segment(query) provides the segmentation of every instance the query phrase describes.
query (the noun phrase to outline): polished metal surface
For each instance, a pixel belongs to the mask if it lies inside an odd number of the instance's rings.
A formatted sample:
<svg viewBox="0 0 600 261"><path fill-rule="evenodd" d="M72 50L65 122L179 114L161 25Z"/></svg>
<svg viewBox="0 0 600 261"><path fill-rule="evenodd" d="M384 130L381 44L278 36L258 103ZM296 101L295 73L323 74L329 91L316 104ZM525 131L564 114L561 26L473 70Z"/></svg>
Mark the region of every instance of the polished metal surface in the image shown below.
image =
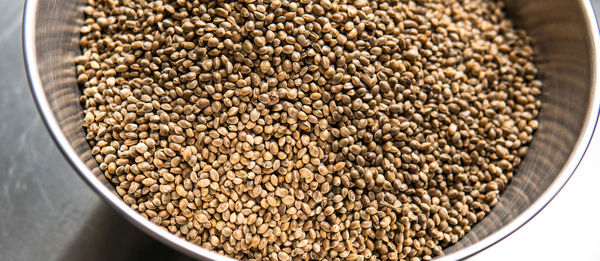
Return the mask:
<svg viewBox="0 0 600 261"><path fill-rule="evenodd" d="M518 25L525 28L537 41L537 56L544 83L543 106L540 118L541 126L535 137L529 154L515 178L502 197L498 206L458 244L446 250L446 256L439 259L455 259L467 257L497 242L525 223L545 206L563 186L577 166L587 146L594 128L598 111L598 98L596 85L597 53L598 36L591 7L587 1L566 0L507 1L509 13ZM34 93L40 109L53 137L76 170L109 204L143 231L167 244L195 257L216 258L215 254L177 238L142 218L124 204L101 178L84 140L80 122L81 118L76 85L74 79L73 57L78 53L76 27L81 21L80 1L29 0L26 4L24 34L27 64ZM22 189L17 176L33 166L37 166L26 183L26 189L20 192L27 197L38 178L44 188L33 189L35 196L46 201L32 201L56 215L39 225L44 232L52 231L42 247L53 244L52 237L60 237L73 226L80 230L82 224L113 222L115 213L103 207L110 214L106 219L89 209L96 198L80 185L68 185L80 182L67 175L50 180L39 178L65 169L48 167L63 161L57 153L27 150L18 153L18 149L32 140L27 138L27 131L11 127L17 138L11 139L2 151L3 155L19 155L20 164L0 162L8 166L7 182L11 183L8 191ZM78 192L86 195L71 199L81 205L57 205L56 201ZM39 121L29 124L31 116L13 119L17 126L37 126L35 130L40 131ZM74 233L74 248L82 249L85 233ZM1 117L16 118L10 114L14 109L28 104L17 103L0 113ZM65 216L86 213L92 222L75 219L60 220ZM18 226L2 229L1 235L9 237L19 230ZM42 135L34 145L45 144L48 151L52 149L47 138ZM1 197L2 207L18 193L14 192ZM133 245L125 255L154 249L142 246L137 252ZM140 233L120 221L126 232L119 235ZM16 212L36 208L12 204ZM6 218L14 219L31 214L25 211L20 215L11 215ZM99 252L103 252L95 241L88 244ZM0 99L7 99L6 103L14 102L9 95L2 95ZM107 238L111 237L118 230L107 229ZM101 236L95 235L93 240L104 241ZM153 244L158 244L146 237L139 237ZM2 94L13 91L4 87ZM128 250L125 243L116 245ZM115 246L110 243L105 251ZM134 238L124 242L137 242ZM62 248L66 256L71 253ZM15 201L25 205L30 202ZM38 166L31 162L44 163Z"/></svg>
<svg viewBox="0 0 600 261"><path fill-rule="evenodd" d="M21 39L21 22L23 7L23 1L0 0L0 92L0 260L5 261L17 260L21 261L44 260L52 261L75 260L103 261L108 260L173 260L180 261L192 259L149 237L124 219L94 193L76 173L59 151L41 120L30 92L23 61Z"/></svg>

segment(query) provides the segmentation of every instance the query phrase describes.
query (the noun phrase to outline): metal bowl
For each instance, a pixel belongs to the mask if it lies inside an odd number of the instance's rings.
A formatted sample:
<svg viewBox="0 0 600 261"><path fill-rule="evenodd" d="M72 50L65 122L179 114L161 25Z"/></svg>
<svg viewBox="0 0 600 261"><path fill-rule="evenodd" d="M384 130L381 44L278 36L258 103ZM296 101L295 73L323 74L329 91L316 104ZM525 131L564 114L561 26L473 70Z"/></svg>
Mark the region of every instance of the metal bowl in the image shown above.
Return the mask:
<svg viewBox="0 0 600 261"><path fill-rule="evenodd" d="M535 135L528 154L514 178L502 195L497 206L462 239L456 244L444 250L444 255L437 260L454 260L466 258L498 242L526 223L547 205L565 184L577 167L585 152L594 130L598 114L600 98L598 94L599 37L595 16L590 2L585 0L506 0L506 11L518 27L523 28L536 40L536 57L544 84L542 98L542 109L539 117L540 127ZM78 29L82 22L84 0L27 0L25 8L23 34L25 61L34 98L49 130L63 153L80 175L101 197L138 228L164 243L198 259L211 260L227 260L223 256L202 248L177 237L147 220L126 205L115 192L114 187L107 182L93 158L82 127L82 109L79 103L80 92L77 85L74 58L80 53Z"/></svg>

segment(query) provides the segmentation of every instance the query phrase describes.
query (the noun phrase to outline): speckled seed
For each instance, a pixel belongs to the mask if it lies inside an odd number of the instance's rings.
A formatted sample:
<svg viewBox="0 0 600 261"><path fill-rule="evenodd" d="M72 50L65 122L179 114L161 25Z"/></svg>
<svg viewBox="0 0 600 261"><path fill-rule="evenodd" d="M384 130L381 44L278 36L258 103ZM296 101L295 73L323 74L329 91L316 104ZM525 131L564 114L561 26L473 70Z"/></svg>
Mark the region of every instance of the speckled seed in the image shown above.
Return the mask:
<svg viewBox="0 0 600 261"><path fill-rule="evenodd" d="M208 179L202 179L198 181L198 186L204 188L204 187L208 187L210 185L211 181Z"/></svg>
<svg viewBox="0 0 600 261"><path fill-rule="evenodd" d="M285 205L289 205L288 206L293 204L295 200L294 196L290 195L285 197L282 200L282 201Z"/></svg>
<svg viewBox="0 0 600 261"><path fill-rule="evenodd" d="M127 205L169 232L205 248L240 260L430 260L461 239L498 204L500 195L517 172L537 128L543 83L537 79L533 41L504 17L500 2L488 0L455 1L366 1L297 0L241 1L87 1L79 31L81 52L73 64L81 92L82 122L94 161Z"/></svg>

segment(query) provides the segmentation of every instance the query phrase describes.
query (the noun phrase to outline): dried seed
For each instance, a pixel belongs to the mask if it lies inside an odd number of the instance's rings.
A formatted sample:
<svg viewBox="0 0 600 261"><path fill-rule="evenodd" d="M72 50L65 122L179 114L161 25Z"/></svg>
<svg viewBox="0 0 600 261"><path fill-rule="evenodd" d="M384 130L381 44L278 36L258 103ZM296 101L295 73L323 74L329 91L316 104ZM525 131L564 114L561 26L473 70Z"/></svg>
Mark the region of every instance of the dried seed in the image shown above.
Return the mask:
<svg viewBox="0 0 600 261"><path fill-rule="evenodd" d="M181 197L185 197L187 194L187 192L182 185L178 185L177 184L176 189L177 194Z"/></svg>
<svg viewBox="0 0 600 261"><path fill-rule="evenodd" d="M285 205L289 205L288 206L293 204L295 200L294 196L290 195L288 196L287 196L283 198L282 197L282 201Z"/></svg>
<svg viewBox="0 0 600 261"><path fill-rule="evenodd" d="M242 3L213 1L89 1L80 30L82 55L74 58L83 109L82 123L95 160L125 202L151 221L188 240L237 259L276 260L361 260L365 259L430 260L446 246L454 244L490 212L527 153L527 147L537 127L542 84L537 78L532 41L507 21L495 0L455 1L365 1L249 0Z"/></svg>
<svg viewBox="0 0 600 261"><path fill-rule="evenodd" d="M202 179L198 181L198 186L204 188L204 187L208 187L210 185L211 181L208 179Z"/></svg>

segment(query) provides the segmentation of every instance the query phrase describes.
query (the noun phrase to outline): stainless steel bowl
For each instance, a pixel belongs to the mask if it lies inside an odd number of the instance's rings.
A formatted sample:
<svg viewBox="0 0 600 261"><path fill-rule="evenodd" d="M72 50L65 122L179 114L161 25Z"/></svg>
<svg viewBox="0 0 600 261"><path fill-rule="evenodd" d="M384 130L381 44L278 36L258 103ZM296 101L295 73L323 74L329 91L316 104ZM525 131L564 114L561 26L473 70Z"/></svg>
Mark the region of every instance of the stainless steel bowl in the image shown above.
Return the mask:
<svg viewBox="0 0 600 261"><path fill-rule="evenodd" d="M528 154L514 178L491 213L454 246L447 248L438 260L454 260L466 258L498 242L526 223L547 205L565 184L577 167L590 141L597 120L600 98L598 94L599 36L595 16L589 1L583 0L507 0L507 13L518 27L524 28L536 41L536 57L544 84L542 99L543 103L540 118L540 128L535 135ZM82 110L78 100L80 95L76 82L74 59L80 52L78 45L78 27L83 22L82 11L85 0L27 0L25 9L23 35L25 59L33 94L41 113L50 132L63 153L84 180L107 202L137 227L157 239L195 258L208 260L215 259L225 260L222 256L192 244L158 227L128 207L115 192L113 187L105 180L90 152L81 123L82 119Z"/></svg>

